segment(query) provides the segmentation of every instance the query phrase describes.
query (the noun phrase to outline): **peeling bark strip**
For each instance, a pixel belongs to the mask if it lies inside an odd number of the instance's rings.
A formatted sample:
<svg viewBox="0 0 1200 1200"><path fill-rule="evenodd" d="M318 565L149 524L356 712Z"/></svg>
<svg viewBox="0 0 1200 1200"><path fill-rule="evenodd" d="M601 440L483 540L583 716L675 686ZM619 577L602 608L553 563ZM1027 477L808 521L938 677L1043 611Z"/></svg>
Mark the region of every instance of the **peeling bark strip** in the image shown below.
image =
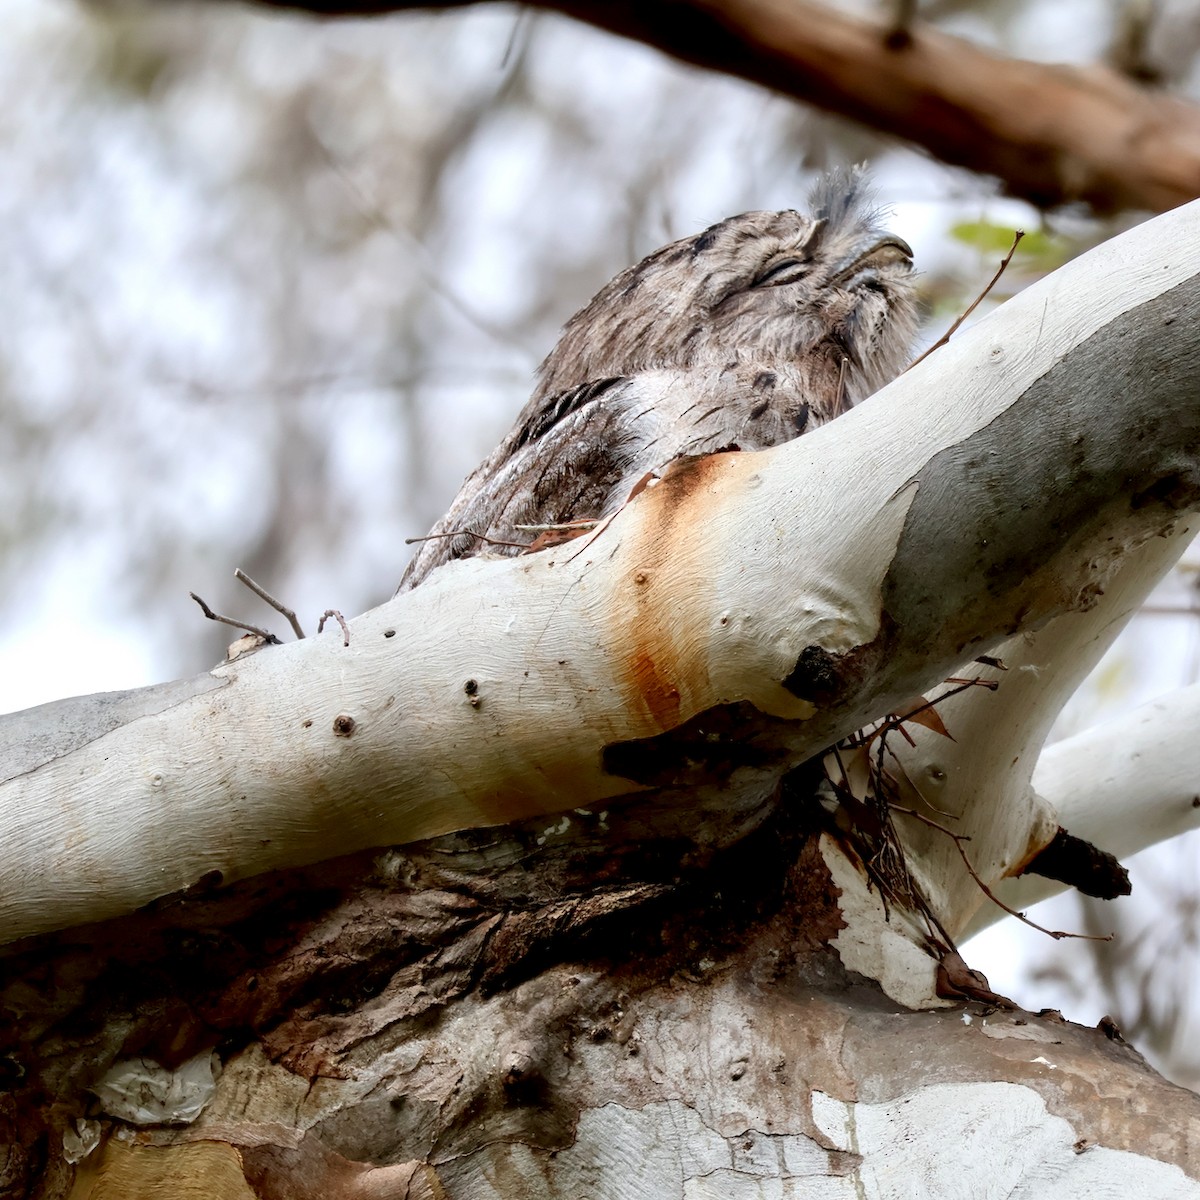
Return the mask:
<svg viewBox="0 0 1200 1200"><path fill-rule="evenodd" d="M1177 98L1137 86L1107 67L1037 63L1005 58L916 21L897 42L886 5L874 19L848 15L827 4L771 0L543 0L536 7L560 11L614 33L646 43L685 62L748 80L921 146L945 162L999 178L1007 192L1043 208L1081 200L1101 212L1125 208L1166 211L1195 198L1200 187L1200 109ZM388 13L428 5L410 0L256 0L261 5L335 15Z"/></svg>
<svg viewBox="0 0 1200 1200"><path fill-rule="evenodd" d="M760 799L786 769L929 688L1014 631L1034 631L998 655L1015 663L1028 652L1042 691L1103 645L1180 547L1156 538L1199 502L1196 317L1200 206L1189 206L1131 231L1053 274L839 420L769 453L727 453L680 465L597 530L566 545L515 560L451 563L418 588L355 620L349 648L329 637L270 649L216 668L189 698L149 688L142 714L0 785L0 936L9 939L129 911L219 872L224 881L342 854L604 802L638 788L604 769L605 747L647 739L724 705L753 705L779 765L733 768ZM1061 823L1004 791L971 846L991 845L986 879L1018 870ZM990 770L995 781L1033 764L1047 712L1066 697L1032 693L1025 699L1023 735ZM969 916L978 894L960 888L945 845L920 851L949 928ZM802 699L783 685L812 646L840 662L836 695ZM978 762L996 741L992 709L959 707L938 712ZM959 784L947 738L919 769L944 799ZM1012 670L1000 690L1016 697L1035 675Z"/></svg>

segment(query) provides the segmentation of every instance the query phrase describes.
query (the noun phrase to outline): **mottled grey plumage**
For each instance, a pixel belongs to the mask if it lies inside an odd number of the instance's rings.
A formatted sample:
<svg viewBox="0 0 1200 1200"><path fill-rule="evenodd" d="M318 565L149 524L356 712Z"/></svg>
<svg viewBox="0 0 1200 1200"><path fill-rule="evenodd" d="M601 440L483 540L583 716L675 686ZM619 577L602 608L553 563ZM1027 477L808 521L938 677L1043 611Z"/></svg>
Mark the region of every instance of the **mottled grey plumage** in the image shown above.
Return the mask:
<svg viewBox="0 0 1200 1200"><path fill-rule="evenodd" d="M734 447L749 451L774 446L825 423L887 383L903 369L915 326L911 252L903 241L881 229L862 171L826 175L810 198L811 217L794 211L744 213L662 248L617 276L568 322L558 343L540 368L538 385L506 439L469 477L433 534L467 530L501 541L529 542L515 527L601 517L617 509L641 477L679 457ZM401 580L400 591L417 585L436 567L451 559L501 551L465 533L424 542Z"/></svg>

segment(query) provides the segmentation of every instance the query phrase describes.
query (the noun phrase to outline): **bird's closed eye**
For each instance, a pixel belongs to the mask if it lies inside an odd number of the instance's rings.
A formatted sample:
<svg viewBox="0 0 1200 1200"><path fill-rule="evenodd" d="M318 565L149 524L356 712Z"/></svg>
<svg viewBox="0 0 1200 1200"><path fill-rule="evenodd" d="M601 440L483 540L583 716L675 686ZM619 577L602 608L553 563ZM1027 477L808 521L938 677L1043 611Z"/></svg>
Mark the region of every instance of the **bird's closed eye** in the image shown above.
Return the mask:
<svg viewBox="0 0 1200 1200"><path fill-rule="evenodd" d="M791 283L799 280L807 273L808 264L798 259L790 258L781 260L771 265L755 279L753 286L776 286Z"/></svg>

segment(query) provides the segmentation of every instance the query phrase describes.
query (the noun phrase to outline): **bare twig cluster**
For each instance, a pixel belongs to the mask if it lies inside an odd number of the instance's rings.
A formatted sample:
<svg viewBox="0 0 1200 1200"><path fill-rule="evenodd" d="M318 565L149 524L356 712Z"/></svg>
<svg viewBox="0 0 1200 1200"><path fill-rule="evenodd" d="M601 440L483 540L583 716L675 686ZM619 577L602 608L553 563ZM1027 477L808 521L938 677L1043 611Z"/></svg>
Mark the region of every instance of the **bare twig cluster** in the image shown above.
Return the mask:
<svg viewBox="0 0 1200 1200"><path fill-rule="evenodd" d="M304 640L306 636L294 610L283 603L238 567L234 573L236 579L250 589L256 595L288 620L297 640ZM243 630L259 640L255 646L281 644L280 639L268 630L244 621L217 613L194 591L188 594L199 606L207 618ZM350 635L346 620L339 610L327 609L318 622L318 633L322 633L327 619L335 618L343 633L344 645L348 647L350 643Z"/></svg>
<svg viewBox="0 0 1200 1200"><path fill-rule="evenodd" d="M982 677L947 678L948 690L931 699L922 699L835 747L826 760L826 778L842 809L848 816L855 842L866 851L861 857L868 876L885 900L920 915L928 923L930 936L947 950L954 951L954 943L928 902L924 892L909 870L903 843L892 814L907 816L950 838L970 877L987 898L1010 915L1054 939L1111 940L1112 935L1083 934L1045 928L999 898L980 875L965 848L971 837L955 831L947 824L901 802L904 787L910 789L929 810L950 821L954 818L929 802L907 772L888 740L893 733L916 745L905 724L918 724L944 737L953 738L937 711L937 705L975 686L995 691L1000 682ZM997 659L980 659L984 665L1004 668Z"/></svg>

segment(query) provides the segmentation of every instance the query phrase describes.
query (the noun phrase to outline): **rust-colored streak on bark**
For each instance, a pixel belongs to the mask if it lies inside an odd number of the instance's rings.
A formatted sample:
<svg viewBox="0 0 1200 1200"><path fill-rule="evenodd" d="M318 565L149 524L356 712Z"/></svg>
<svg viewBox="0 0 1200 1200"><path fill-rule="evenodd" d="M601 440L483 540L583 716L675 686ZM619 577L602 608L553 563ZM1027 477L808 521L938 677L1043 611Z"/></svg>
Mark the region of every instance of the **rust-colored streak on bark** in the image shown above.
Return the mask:
<svg viewBox="0 0 1200 1200"><path fill-rule="evenodd" d="M648 706L656 722L664 729L672 728L679 723L680 709L680 694L678 688L661 675L649 649L640 645L635 652L632 664L632 672L638 691Z"/></svg>
<svg viewBox="0 0 1200 1200"><path fill-rule="evenodd" d="M633 565L628 580L633 603L620 609L626 627L618 629L618 645L629 648L625 657L627 685L643 700L657 726L663 730L674 728L681 721L681 692L690 691L689 682L699 684L695 673L702 669L676 635L681 623L667 595L678 595L680 587L679 564L697 560L692 544L706 527L704 518L713 480L727 471L735 455L724 453L702 457L686 457L673 462L659 483L636 501L644 507L645 518L639 526L639 542L630 558ZM669 563L673 572L670 594L664 594L661 584Z"/></svg>

